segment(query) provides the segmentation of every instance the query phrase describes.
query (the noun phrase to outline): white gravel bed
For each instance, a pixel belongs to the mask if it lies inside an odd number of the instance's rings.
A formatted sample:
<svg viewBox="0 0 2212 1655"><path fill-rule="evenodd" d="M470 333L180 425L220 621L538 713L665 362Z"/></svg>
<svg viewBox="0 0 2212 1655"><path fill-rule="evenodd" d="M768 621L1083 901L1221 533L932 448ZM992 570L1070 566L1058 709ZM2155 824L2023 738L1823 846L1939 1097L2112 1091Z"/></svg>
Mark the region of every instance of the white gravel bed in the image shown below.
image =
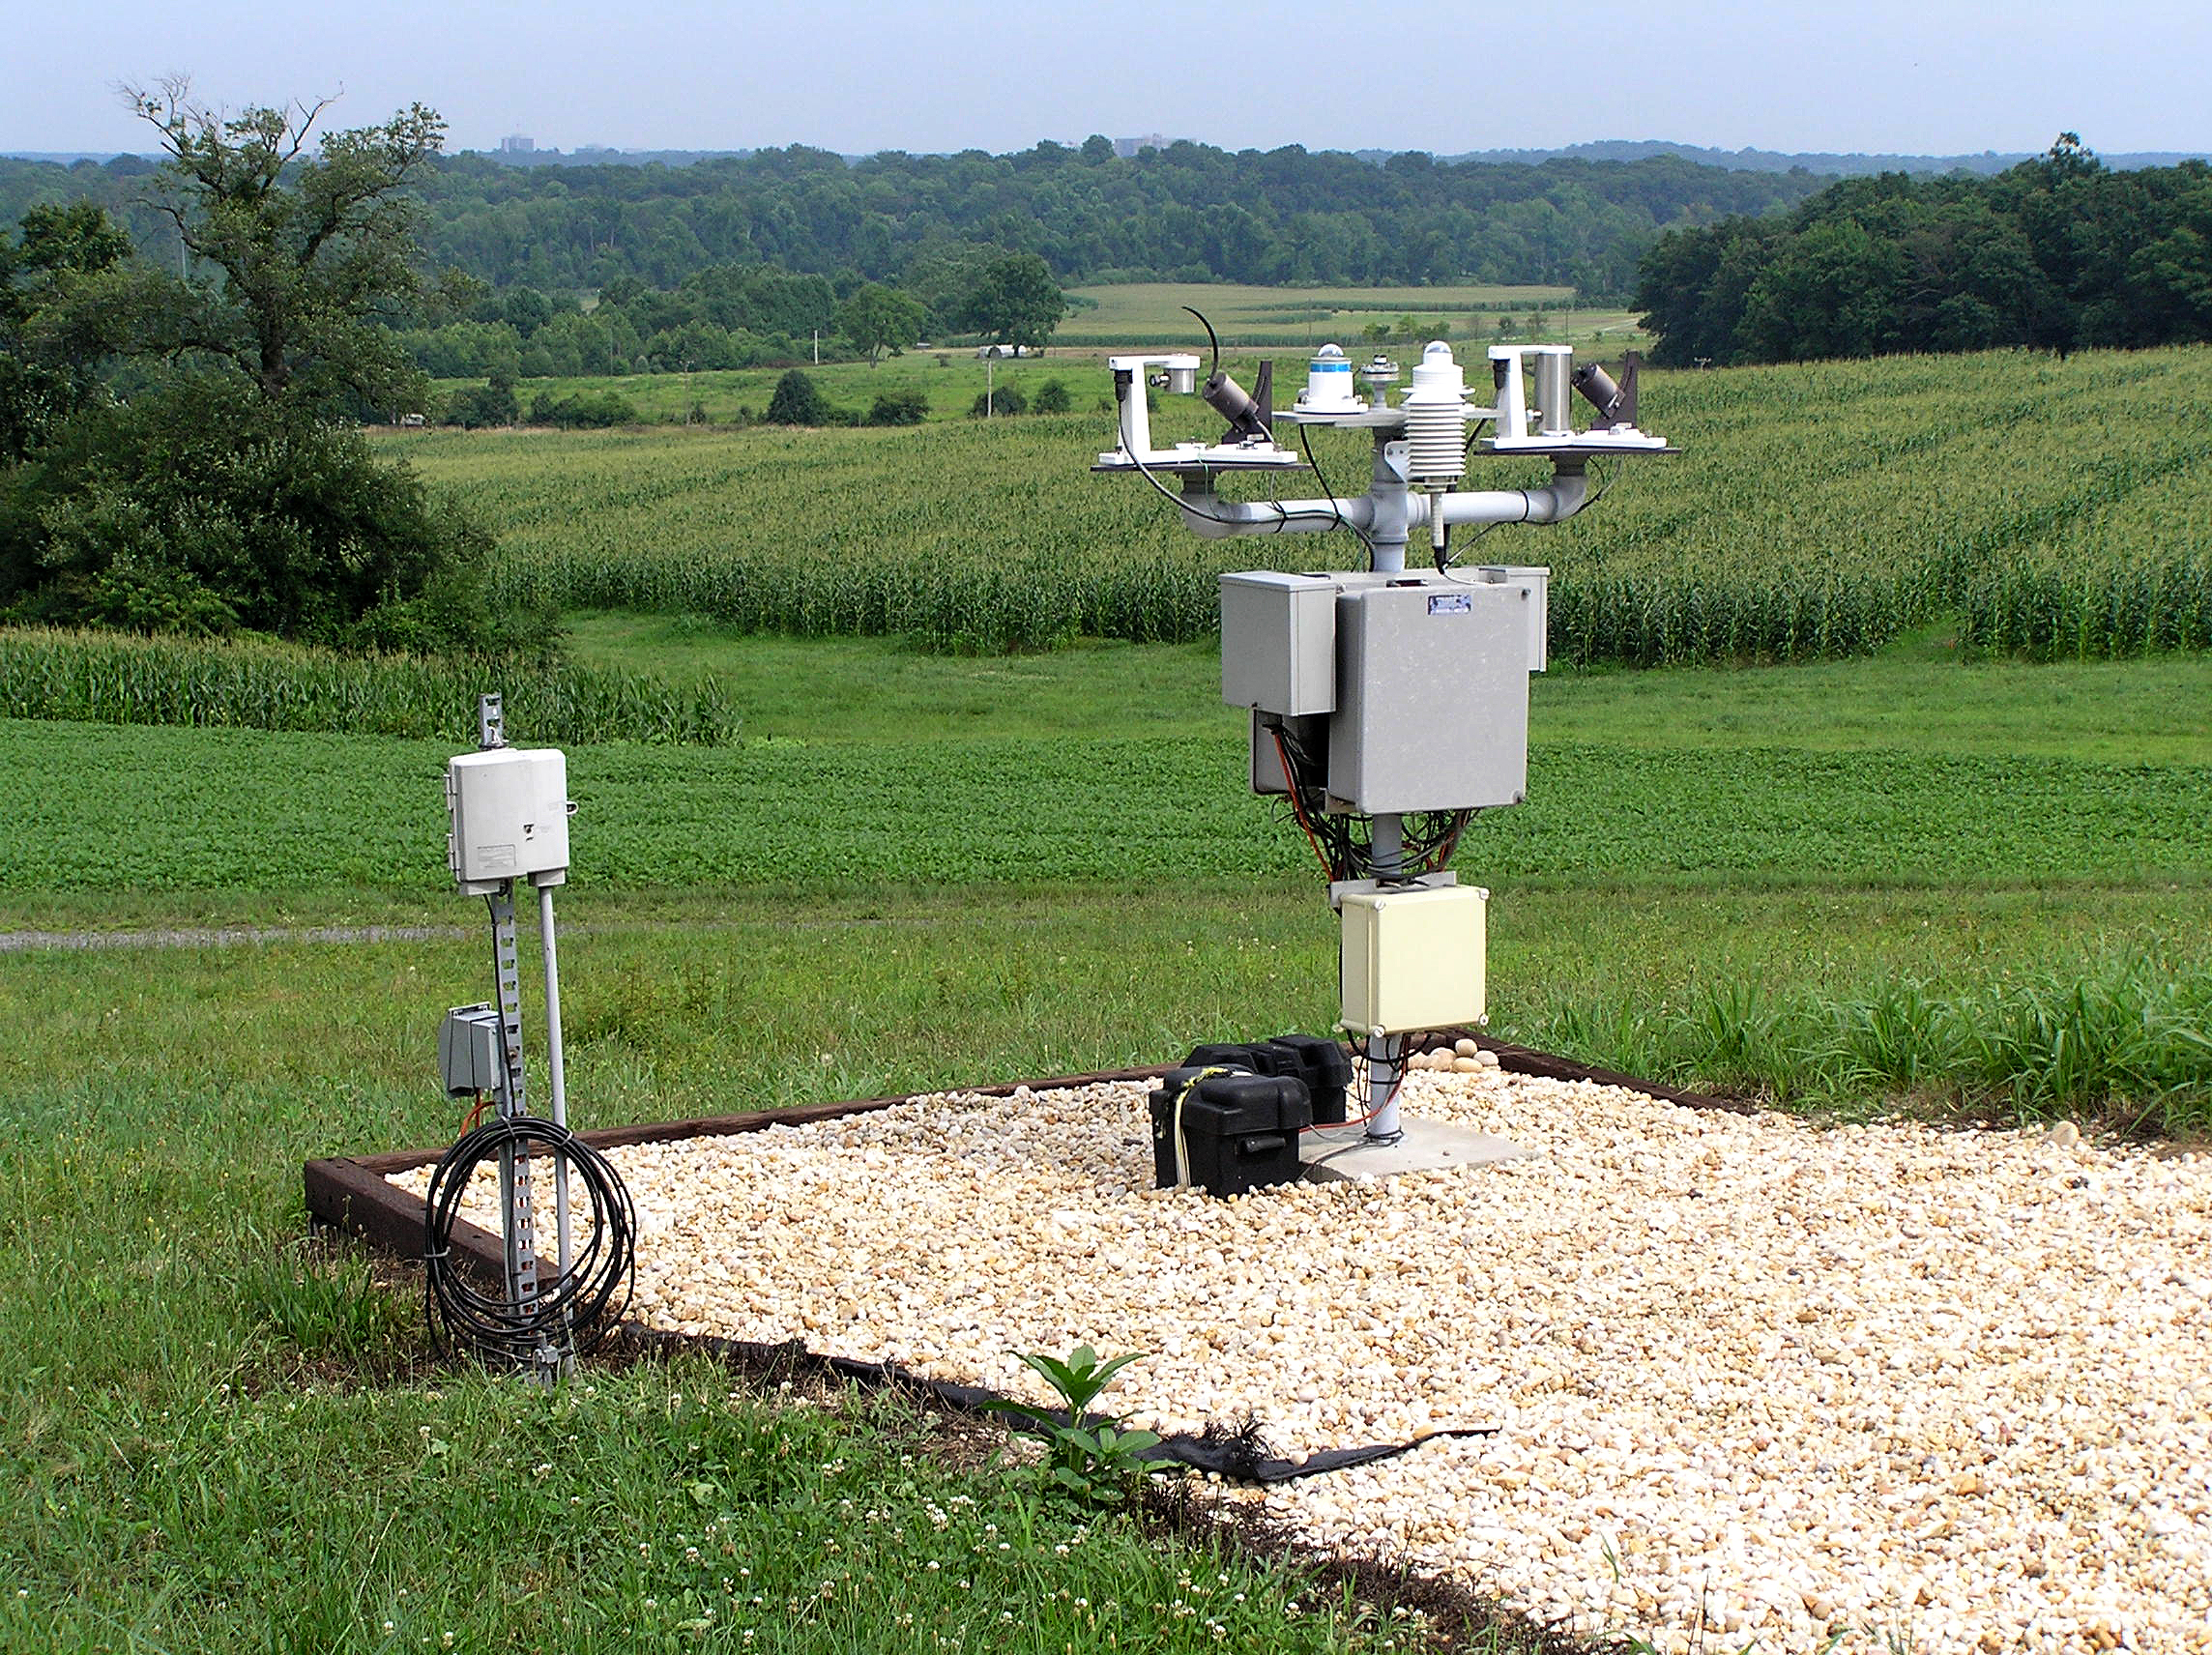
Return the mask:
<svg viewBox="0 0 2212 1655"><path fill-rule="evenodd" d="M2212 1157L2090 1147L2058 1133L1947 1133L1906 1124L1820 1131L1790 1118L1680 1109L1629 1090L1487 1072L1411 1075L1408 1112L1505 1135L1542 1153L1521 1162L1362 1184L1297 1185L1229 1203L1153 1189L1143 1084L1000 1097L957 1093L802 1127L616 1150L642 1219L637 1315L660 1327L806 1346L1044 1399L1013 1350L1148 1350L1108 1395L1133 1421L1173 1433L1252 1412L1286 1452L1401 1438L1441 1425L1499 1423L1498 1436L1433 1442L1394 1461L1252 1495L1319 1544L1441 1570L1573 1630L1642 1637L1660 1649L2212 1650Z"/></svg>

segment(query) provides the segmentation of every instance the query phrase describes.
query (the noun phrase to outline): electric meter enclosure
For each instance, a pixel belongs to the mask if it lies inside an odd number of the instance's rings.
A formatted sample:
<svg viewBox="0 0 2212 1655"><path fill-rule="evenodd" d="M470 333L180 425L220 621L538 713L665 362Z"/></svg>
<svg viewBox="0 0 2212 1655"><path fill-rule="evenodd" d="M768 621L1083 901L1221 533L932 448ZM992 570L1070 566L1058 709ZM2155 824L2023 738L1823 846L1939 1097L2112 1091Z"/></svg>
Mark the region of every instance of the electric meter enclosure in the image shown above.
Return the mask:
<svg viewBox="0 0 2212 1655"><path fill-rule="evenodd" d="M1328 573L1305 574L1271 571L1238 571L1219 576L1224 703L1286 716L1329 713L1336 710L1336 614L1340 583Z"/></svg>
<svg viewBox="0 0 2212 1655"><path fill-rule="evenodd" d="M1341 898L1342 1025L1356 1037L1475 1025L1486 1017L1486 944L1487 890L1470 885L1348 890Z"/></svg>
<svg viewBox="0 0 2212 1655"><path fill-rule="evenodd" d="M448 861L463 894L489 894L507 880L527 879L538 886L564 884L569 857L565 753L559 750L496 747L457 756L448 766L448 798L451 816Z"/></svg>

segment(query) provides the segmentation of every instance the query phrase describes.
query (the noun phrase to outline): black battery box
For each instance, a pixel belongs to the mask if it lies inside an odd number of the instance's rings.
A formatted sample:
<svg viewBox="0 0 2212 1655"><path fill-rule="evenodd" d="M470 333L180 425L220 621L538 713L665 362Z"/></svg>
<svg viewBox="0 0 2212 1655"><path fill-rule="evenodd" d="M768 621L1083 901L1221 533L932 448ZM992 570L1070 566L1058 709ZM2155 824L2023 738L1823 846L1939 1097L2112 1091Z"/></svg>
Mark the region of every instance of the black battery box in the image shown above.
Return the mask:
<svg viewBox="0 0 2212 1655"><path fill-rule="evenodd" d="M1177 1144L1179 1128L1190 1184L1220 1198L1295 1180L1300 1176L1299 1134L1311 1121L1311 1106L1304 1083L1295 1075L1264 1075L1223 1065L1194 1065L1171 1071L1149 1097L1157 1187L1174 1187L1179 1183Z"/></svg>
<svg viewBox="0 0 2212 1655"><path fill-rule="evenodd" d="M1293 1033L1255 1043L1201 1045L1185 1060L1185 1066L1233 1065L1263 1075L1295 1076L1306 1084L1314 1125L1341 1124L1347 1120L1346 1095L1353 1074L1351 1058L1345 1047L1334 1038Z"/></svg>

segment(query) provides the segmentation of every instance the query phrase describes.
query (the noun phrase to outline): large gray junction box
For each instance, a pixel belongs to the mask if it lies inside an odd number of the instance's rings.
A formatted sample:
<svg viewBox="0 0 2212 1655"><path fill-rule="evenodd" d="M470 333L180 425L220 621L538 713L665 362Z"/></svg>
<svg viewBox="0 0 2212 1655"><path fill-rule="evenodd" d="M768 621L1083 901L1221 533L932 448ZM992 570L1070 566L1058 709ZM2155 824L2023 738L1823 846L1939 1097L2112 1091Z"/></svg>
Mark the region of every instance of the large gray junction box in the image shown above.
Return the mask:
<svg viewBox="0 0 2212 1655"><path fill-rule="evenodd" d="M1454 572L1236 572L1220 576L1224 700L1252 710L1252 779L1256 792L1286 792L1277 736L1295 741L1316 762L1325 753L1326 790L1333 807L1369 815L1510 805L1526 797L1528 673L1544 668L1547 569L1495 567Z"/></svg>

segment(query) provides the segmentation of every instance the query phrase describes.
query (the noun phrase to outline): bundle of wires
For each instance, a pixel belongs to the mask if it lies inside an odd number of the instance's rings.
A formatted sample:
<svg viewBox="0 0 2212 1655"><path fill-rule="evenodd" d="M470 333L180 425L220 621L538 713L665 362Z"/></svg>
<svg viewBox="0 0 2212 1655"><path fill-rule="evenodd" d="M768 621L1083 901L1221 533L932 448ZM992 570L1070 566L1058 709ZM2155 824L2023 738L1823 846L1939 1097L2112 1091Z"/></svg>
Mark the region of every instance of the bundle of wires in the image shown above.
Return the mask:
<svg viewBox="0 0 2212 1655"><path fill-rule="evenodd" d="M466 1133L442 1158L427 1188L424 1248L425 1289L433 1329L493 1362L527 1366L548 1350L561 1354L584 1354L595 1349L627 1306L634 1277L635 1212L626 1186L607 1157L551 1120L519 1117L490 1120ZM451 1248L452 1227L476 1169L507 1149L556 1156L568 1167L571 1201L582 1191L590 1221L571 1230L583 1238L567 1275L546 1285L525 1305L479 1290L456 1268Z"/></svg>
<svg viewBox="0 0 2212 1655"><path fill-rule="evenodd" d="M1328 813L1323 766L1287 726L1277 726L1272 733L1288 785L1290 809L1332 881L1375 878L1370 818ZM1408 813L1404 819L1401 873L1406 877L1417 877L1446 867L1474 811L1462 809Z"/></svg>

